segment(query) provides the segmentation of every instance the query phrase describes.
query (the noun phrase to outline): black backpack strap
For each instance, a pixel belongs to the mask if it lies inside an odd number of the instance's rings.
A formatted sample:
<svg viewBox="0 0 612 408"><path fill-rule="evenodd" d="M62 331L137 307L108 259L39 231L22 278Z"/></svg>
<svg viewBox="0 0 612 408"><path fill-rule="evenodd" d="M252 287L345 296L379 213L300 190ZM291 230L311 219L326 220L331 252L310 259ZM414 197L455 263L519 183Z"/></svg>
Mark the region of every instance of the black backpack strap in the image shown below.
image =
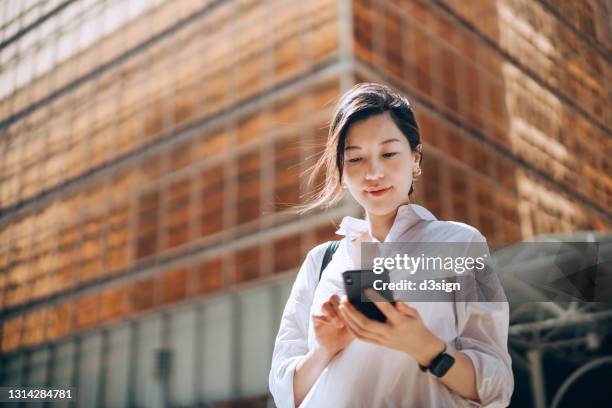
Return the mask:
<svg viewBox="0 0 612 408"><path fill-rule="evenodd" d="M340 241L336 240L337 241L330 241L328 242L326 250L324 254L322 263L319 276L319 282L321 279L323 271L327 266L331 260L339 245Z"/></svg>

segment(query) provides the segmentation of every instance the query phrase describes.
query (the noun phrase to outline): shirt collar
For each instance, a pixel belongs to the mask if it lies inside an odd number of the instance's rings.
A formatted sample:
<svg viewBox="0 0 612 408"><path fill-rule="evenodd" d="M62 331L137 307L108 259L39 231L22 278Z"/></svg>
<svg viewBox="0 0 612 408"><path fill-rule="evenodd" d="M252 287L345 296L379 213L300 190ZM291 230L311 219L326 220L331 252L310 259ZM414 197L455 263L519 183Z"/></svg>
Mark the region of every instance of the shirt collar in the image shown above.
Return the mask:
<svg viewBox="0 0 612 408"><path fill-rule="evenodd" d="M420 221L432 221L437 219L433 214L423 207L415 204L404 204L399 207L397 211L396 217L390 230L384 242L391 242L399 237L406 231ZM347 216L344 217L336 234L345 236L350 241L366 232L368 232L372 241L378 241L371 236L369 229L369 223L365 220Z"/></svg>

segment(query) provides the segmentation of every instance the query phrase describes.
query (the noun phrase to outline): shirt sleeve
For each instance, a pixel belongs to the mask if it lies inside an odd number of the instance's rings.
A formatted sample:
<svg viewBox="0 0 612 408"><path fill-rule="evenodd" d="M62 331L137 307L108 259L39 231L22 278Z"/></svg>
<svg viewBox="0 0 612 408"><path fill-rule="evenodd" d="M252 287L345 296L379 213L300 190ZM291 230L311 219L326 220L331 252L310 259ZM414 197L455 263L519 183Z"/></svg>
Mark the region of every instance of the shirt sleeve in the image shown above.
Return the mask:
<svg viewBox="0 0 612 408"><path fill-rule="evenodd" d="M269 377L269 385L270 391L278 408L294 408L293 379L296 366L301 359L307 354L308 350L307 338L310 321L310 310L318 280L318 275L326 245L322 244L311 250L307 255L298 273L284 309L275 343Z"/></svg>
<svg viewBox="0 0 612 408"><path fill-rule="evenodd" d="M505 407L509 405L514 386L511 358L507 348L509 320L509 306L506 300L493 302L479 301L456 302L458 337L456 341L456 348L464 353L472 362L475 368L477 389L481 404L471 402L471 406ZM488 285L496 281L498 286L498 290L504 292L496 276L493 272L486 280ZM486 243L485 239L479 232L472 241ZM488 256L488 248L485 246Z"/></svg>

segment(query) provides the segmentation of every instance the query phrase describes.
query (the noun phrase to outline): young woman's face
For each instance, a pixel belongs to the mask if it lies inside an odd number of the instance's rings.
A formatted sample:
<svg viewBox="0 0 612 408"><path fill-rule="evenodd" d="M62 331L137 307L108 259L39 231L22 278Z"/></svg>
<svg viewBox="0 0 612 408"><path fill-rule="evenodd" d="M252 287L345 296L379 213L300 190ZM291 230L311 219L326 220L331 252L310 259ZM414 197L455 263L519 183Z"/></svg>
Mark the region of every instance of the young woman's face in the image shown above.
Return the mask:
<svg viewBox="0 0 612 408"><path fill-rule="evenodd" d="M383 113L354 123L349 129L346 137L343 173L343 180L351 194L369 215L387 215L396 211L399 206L409 202L408 196L413 178L413 172L418 169L418 154L412 152L408 140L395 124L389 113Z"/></svg>

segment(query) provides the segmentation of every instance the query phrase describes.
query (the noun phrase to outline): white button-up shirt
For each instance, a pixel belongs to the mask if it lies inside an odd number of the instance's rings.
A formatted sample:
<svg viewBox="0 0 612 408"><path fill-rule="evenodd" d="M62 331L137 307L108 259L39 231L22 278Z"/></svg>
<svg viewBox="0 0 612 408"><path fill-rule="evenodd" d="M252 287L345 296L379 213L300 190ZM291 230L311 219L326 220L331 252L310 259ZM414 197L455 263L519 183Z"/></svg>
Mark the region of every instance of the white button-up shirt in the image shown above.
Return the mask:
<svg viewBox="0 0 612 408"><path fill-rule="evenodd" d="M510 355L507 348L509 310L507 302L414 302L409 304L417 309L423 321L432 333L468 356L475 366L477 390L482 404L465 399L454 392L433 375L421 372L415 360L408 354L392 349L355 339L328 364L299 406L304 407L440 407L479 406L504 407L509 405L514 386ZM296 365L317 343L311 320L312 314L321 314L321 306L332 294L345 295L341 272L360 266L359 248L362 241L373 241L367 221L345 216L336 234L345 235L319 283L319 275L326 244L319 245L310 251L299 271L284 310L275 344L269 378L269 387L278 408L294 408L293 379ZM484 237L474 228L463 223L439 221L426 209L416 204L401 205L385 242L485 242Z"/></svg>

